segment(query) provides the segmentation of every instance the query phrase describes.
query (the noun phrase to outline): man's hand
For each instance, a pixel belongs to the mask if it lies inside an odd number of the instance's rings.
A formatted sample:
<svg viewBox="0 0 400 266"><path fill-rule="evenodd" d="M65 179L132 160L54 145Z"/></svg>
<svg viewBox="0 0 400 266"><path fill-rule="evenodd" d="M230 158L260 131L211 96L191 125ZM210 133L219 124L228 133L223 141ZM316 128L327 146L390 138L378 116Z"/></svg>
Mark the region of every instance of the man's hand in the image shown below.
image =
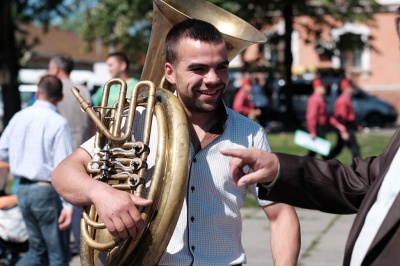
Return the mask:
<svg viewBox="0 0 400 266"><path fill-rule="evenodd" d="M64 209L64 207L61 211L60 215L58 219L58 225L60 230L65 230L69 228L71 224L72 220L73 210L71 209Z"/></svg>
<svg viewBox="0 0 400 266"><path fill-rule="evenodd" d="M144 229L144 222L139 211L136 206L140 206L144 207L152 204L152 201L139 197L133 195L127 192L118 190L107 186L101 193L93 193L97 194L93 201L99 215L102 220L105 224L111 235L115 237L119 236L123 238L134 237Z"/></svg>
<svg viewBox="0 0 400 266"><path fill-rule="evenodd" d="M340 134L342 138L344 141L348 141L349 139L349 133L346 131L341 131Z"/></svg>
<svg viewBox="0 0 400 266"><path fill-rule="evenodd" d="M345 126L344 125L340 125L337 127L341 136L341 137L344 141L348 141L349 139L349 134Z"/></svg>
<svg viewBox="0 0 400 266"><path fill-rule="evenodd" d="M246 149L229 149L220 151L223 155L228 156L233 156L229 163L231 177L238 187L243 187L254 184L259 183L265 183L272 182L277 174L279 162L277 156L273 154L259 149L253 148ZM244 176L243 168L246 164L254 171Z"/></svg>

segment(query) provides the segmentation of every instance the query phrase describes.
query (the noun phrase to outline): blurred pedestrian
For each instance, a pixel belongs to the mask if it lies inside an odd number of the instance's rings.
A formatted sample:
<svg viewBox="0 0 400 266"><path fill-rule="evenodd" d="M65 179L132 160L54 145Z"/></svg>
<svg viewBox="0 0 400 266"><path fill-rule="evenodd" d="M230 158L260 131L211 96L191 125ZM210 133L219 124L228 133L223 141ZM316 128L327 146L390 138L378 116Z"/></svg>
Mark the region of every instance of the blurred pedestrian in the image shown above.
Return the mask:
<svg viewBox="0 0 400 266"><path fill-rule="evenodd" d="M326 134L329 129L329 125L331 125L338 130L343 140L348 140L348 135L346 129L344 125L338 122L338 120L328 114L328 113L324 97L326 93L326 89L319 78L316 78L313 82L313 94L309 98L307 102L306 117L307 129L313 140L317 137L326 138ZM310 150L308 155L313 157L317 154L315 152ZM325 159L328 157L324 156L322 157Z"/></svg>
<svg viewBox="0 0 400 266"><path fill-rule="evenodd" d="M258 122L258 118L261 114L261 110L255 107L253 103L251 98L252 88L252 84L251 84L249 79L247 78L243 78L241 87L235 95L232 108L237 112L253 120Z"/></svg>
<svg viewBox="0 0 400 266"><path fill-rule="evenodd" d="M48 74L54 75L61 80L63 88L63 97L62 101L58 103L57 108L60 114L67 120L71 130L73 145L73 149L77 148L90 137L91 121L90 117L84 112L82 112L80 105L71 91L72 86L77 87L84 99L90 99L90 93L86 86L75 84L70 80L70 75L74 68L74 62L71 56L65 53L63 54L56 54L50 59L48 67ZM78 253L80 249L80 222L82 215L82 208L74 206L73 211L72 231L74 238L74 253Z"/></svg>
<svg viewBox="0 0 400 266"><path fill-rule="evenodd" d="M6 180L8 179L9 167L7 163L0 161L0 178L1 182L0 189L0 247L0 265L14 265L19 259L21 254L27 251L29 246L28 239L28 235L22 214L17 204L17 196L14 194L7 194L5 190L6 186Z"/></svg>
<svg viewBox="0 0 400 266"><path fill-rule="evenodd" d="M334 158L341 152L344 146L346 146L350 149L353 158L360 157L360 151L359 146L356 139L355 133L359 130L359 126L355 120L355 114L352 102L351 101L351 97L354 93L355 89L347 79L343 79L340 84L342 92L335 102L334 107L334 116L339 122L345 126L348 135L348 139L344 139L340 131L337 131L337 142L335 146L330 153L327 158L329 159Z"/></svg>
<svg viewBox="0 0 400 266"><path fill-rule="evenodd" d="M124 80L127 84L128 92L127 90L126 98L130 99L131 95L131 88L137 84L138 80L134 78L129 76L128 72L130 63L128 57L124 53L120 52L115 52L110 54L109 54L106 60L108 70L112 78L118 78ZM110 87L110 92L108 100L108 107L110 107L117 101L119 96L120 86L118 85L114 85ZM100 87L95 93L92 97L92 103L96 106L100 105L104 88L105 87Z"/></svg>
<svg viewBox="0 0 400 266"><path fill-rule="evenodd" d="M66 118L70 127L73 141L73 148L76 149L85 141L90 137L90 125L91 121L89 116L84 112L82 112L80 105L70 90L74 86L78 88L82 96L86 99L90 99L90 92L85 86L71 82L70 75L74 68L74 62L71 56L67 54L56 54L50 59L47 73L50 75L54 75L61 80L63 87L63 97L62 101L58 103L57 108L60 114Z"/></svg>
<svg viewBox="0 0 400 266"><path fill-rule="evenodd" d="M23 216L29 236L29 249L22 258L18 261L17 265L37 266L46 265L69 265L69 250L70 228L72 217L72 205L61 199L51 184L50 179L53 169L66 157L73 151L71 135L67 120L59 114L56 107L63 97L61 81L57 77L50 75L46 75L38 82L37 99L33 105L22 110L15 114L5 129L0 139L0 159L10 164L10 172L14 178L19 179L19 186L17 192L18 204Z"/></svg>
<svg viewBox="0 0 400 266"><path fill-rule="evenodd" d="M269 100L266 94L264 89L261 85L260 83L260 79L258 77L254 77L252 87L252 101L256 109L260 109L261 113L258 120L260 124L268 129L270 128L270 126L268 120L268 110Z"/></svg>

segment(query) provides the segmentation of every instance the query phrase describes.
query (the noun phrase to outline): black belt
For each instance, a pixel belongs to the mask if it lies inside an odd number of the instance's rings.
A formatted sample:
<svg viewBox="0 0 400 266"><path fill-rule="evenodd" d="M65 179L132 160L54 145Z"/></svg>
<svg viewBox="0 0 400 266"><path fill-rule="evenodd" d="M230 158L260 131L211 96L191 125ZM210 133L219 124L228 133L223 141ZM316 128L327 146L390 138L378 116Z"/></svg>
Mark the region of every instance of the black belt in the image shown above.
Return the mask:
<svg viewBox="0 0 400 266"><path fill-rule="evenodd" d="M27 178L21 177L20 180L20 184L35 184L41 182L47 183L51 184L52 183L48 181L44 181L32 180Z"/></svg>

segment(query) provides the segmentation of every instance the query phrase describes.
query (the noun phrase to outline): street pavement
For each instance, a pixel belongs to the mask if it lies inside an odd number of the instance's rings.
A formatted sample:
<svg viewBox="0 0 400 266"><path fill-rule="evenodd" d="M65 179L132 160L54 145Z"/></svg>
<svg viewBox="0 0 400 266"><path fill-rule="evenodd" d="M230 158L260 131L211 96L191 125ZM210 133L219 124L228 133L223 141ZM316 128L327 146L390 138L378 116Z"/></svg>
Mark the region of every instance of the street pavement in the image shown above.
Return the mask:
<svg viewBox="0 0 400 266"><path fill-rule="evenodd" d="M301 231L301 248L298 263L299 266L335 266L342 265L345 245L348 233L353 222L355 215L338 215L328 214L316 211L297 208L296 209L300 221ZM243 225L242 242L247 255L247 265L252 266L272 266L273 264L270 247L270 233L269 222L261 208L246 208L242 209ZM69 266L80 266L79 256L74 256Z"/></svg>

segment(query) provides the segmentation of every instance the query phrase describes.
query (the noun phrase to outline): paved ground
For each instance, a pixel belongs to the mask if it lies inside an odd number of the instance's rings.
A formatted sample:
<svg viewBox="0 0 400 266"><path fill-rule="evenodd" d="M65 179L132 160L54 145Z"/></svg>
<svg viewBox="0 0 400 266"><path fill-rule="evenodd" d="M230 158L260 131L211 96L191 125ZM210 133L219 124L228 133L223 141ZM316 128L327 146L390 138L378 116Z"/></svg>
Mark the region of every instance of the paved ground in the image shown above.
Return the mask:
<svg viewBox="0 0 400 266"><path fill-rule="evenodd" d="M301 249L298 266L337 266L342 264L344 249L348 234L355 215L338 216L304 209L296 209L300 220L302 240L301 243ZM270 233L269 228L269 224L264 213L261 209L253 208L247 208L242 211L243 221L243 242L247 256L247 265L252 266L266 266L273 265L270 249L269 240ZM79 257L75 256L69 266L80 266Z"/></svg>

